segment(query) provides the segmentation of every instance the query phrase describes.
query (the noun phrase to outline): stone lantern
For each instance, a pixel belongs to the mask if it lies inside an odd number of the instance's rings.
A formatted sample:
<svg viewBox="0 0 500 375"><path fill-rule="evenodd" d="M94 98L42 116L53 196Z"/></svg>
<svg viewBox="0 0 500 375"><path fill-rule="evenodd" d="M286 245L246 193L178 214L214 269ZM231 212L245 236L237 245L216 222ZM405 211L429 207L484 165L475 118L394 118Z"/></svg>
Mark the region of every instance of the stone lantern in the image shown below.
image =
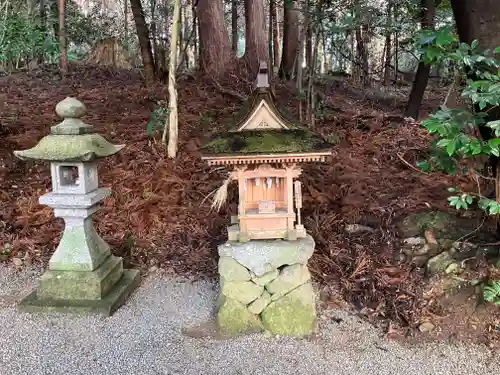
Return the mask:
<svg viewBox="0 0 500 375"><path fill-rule="evenodd" d="M301 221L302 198L300 176L302 163L326 162L332 154L332 145L288 114L284 109L279 107L272 92L269 88L266 63L262 62L257 77L254 91L235 120L226 131L215 135L202 149L202 158L210 165L222 165L230 169L229 177L214 195L213 208L220 208L228 196L227 191L230 181L238 182L238 214L231 218L231 225L227 228L228 242L219 246L219 269L221 290L218 304L217 323L222 334L232 334L264 329L277 334L303 336L313 332L316 317L315 297L307 264L314 251L315 243L312 237L308 235Z"/></svg>
<svg viewBox="0 0 500 375"><path fill-rule="evenodd" d="M118 153L125 145L114 145L98 134L92 132L92 126L85 124L80 118L87 112L84 104L74 98L68 97L56 105L56 113L64 119L60 124L51 127L51 134L41 139L37 145L30 149L13 153L21 159L28 159L49 161L51 166L52 191L40 197L39 202L53 208L55 216L63 218L65 226L59 245L49 261L48 270L42 275L37 288L20 302L20 307L30 311L42 310L47 308L65 311L98 312L110 316L124 301L138 284L140 279L139 270L124 270L122 258L112 255L108 244L102 239L93 226L92 216L99 208L100 204L112 191L108 188L99 188L98 181L97 160Z"/></svg>

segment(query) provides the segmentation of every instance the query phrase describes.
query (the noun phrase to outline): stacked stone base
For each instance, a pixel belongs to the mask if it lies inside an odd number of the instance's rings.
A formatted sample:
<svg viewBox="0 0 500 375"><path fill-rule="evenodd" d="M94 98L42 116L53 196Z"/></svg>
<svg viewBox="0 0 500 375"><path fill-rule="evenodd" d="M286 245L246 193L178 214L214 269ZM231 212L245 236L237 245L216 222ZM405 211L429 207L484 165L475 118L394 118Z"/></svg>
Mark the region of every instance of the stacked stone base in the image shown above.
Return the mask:
<svg viewBox="0 0 500 375"><path fill-rule="evenodd" d="M219 255L220 293L218 302L217 323L220 333L224 335L231 335L266 330L272 333L290 336L303 336L311 334L314 330L316 321L316 300L307 263L314 250L314 242L310 235L296 241L270 240L251 241L246 243L232 242L219 246Z"/></svg>

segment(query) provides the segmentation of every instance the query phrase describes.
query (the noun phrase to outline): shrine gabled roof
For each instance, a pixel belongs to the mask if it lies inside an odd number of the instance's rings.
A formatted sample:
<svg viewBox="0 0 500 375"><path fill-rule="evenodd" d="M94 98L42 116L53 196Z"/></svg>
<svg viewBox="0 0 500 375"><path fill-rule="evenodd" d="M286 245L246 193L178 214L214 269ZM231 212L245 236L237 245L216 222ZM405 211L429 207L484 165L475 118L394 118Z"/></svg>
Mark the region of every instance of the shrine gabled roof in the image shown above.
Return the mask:
<svg viewBox="0 0 500 375"><path fill-rule="evenodd" d="M307 129L307 127L299 121L286 109L276 104L276 99L271 91L267 88L256 88L245 102L241 109L230 124L228 131L233 132L242 131L241 127L254 115L255 111L259 110L261 102L264 102L270 110L283 125L288 129ZM266 129L262 129L262 131L266 131Z"/></svg>
<svg viewBox="0 0 500 375"><path fill-rule="evenodd" d="M286 109L279 107L276 103L276 99L269 89L266 63L262 62L257 77L256 88L225 131L214 136L201 149L203 159L211 159L223 157L251 158L253 154L261 159L264 155L274 158L293 154L312 161L316 157L324 161L325 155L331 155L331 145L320 135L315 133L291 115Z"/></svg>

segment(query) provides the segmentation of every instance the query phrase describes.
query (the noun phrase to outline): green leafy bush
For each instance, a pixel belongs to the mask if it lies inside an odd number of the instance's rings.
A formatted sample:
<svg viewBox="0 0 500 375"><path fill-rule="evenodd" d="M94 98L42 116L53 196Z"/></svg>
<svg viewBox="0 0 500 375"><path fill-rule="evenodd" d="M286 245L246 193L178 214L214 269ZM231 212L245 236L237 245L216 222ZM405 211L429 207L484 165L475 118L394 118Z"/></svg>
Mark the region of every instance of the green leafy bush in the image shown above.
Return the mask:
<svg viewBox="0 0 500 375"><path fill-rule="evenodd" d="M163 106L159 106L151 113L149 121L146 126L146 131L149 136L153 136L156 132L164 130L165 122L166 118L169 113L169 109Z"/></svg>
<svg viewBox="0 0 500 375"><path fill-rule="evenodd" d="M21 13L15 13L8 16L1 26L4 31L2 39L0 41L0 64L7 70L17 69L26 65L34 59L42 58L44 61L53 62L57 60L59 53L59 48L58 43L52 35L44 30L35 20Z"/></svg>
<svg viewBox="0 0 500 375"><path fill-rule="evenodd" d="M425 31L421 38L421 51L424 62L429 64L441 62L455 62L457 67L465 72L473 72L475 79L468 78L462 95L470 105L470 108L448 108L443 106L421 123L428 131L436 136L434 144L435 151L429 159L419 163L420 167L427 171L441 170L451 174L459 173L458 165L460 161L466 159L476 159L491 155L500 156L500 120L488 121L488 111L500 105L500 61L496 56L500 49L479 51L478 42L474 41L470 46L464 43L460 43L449 27L434 31ZM500 213L500 204L494 200L482 196L480 192L464 192L457 188L450 188L449 191L457 194L447 198L451 205L458 209L466 209L475 202L482 209L492 216ZM480 134L479 127L487 127L492 129L495 137L486 141L476 135Z"/></svg>
<svg viewBox="0 0 500 375"><path fill-rule="evenodd" d="M483 286L483 297L486 302L494 303L498 305L500 305L500 280L493 280L495 281L491 281Z"/></svg>

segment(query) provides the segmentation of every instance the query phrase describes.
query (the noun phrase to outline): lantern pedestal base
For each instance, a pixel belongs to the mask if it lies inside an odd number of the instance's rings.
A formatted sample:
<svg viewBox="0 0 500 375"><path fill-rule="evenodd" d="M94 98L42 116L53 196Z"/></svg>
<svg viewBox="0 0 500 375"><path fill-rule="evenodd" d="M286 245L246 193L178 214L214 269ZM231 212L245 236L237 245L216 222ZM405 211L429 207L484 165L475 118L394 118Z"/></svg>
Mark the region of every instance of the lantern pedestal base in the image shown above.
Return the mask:
<svg viewBox="0 0 500 375"><path fill-rule="evenodd" d="M98 313L107 316L112 315L125 301L131 294L138 285L140 281L140 274L138 270L123 270L122 276L110 290L100 299L89 300L79 299L67 299L49 298L45 296L42 298L39 297L36 289L22 300L19 305L19 309L29 312L41 312L52 311L81 313L79 314ZM75 289L79 286L75 284Z"/></svg>

